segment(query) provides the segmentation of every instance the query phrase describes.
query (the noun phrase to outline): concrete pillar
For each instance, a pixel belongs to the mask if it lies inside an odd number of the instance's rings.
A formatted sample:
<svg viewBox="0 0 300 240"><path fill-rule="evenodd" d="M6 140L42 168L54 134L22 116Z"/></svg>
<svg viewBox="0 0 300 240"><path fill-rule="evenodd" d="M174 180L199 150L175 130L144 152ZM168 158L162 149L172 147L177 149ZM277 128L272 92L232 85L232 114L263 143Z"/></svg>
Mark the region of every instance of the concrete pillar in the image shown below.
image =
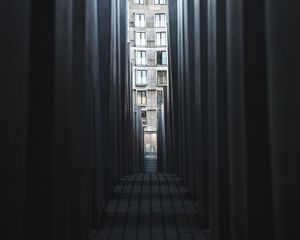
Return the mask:
<svg viewBox="0 0 300 240"><path fill-rule="evenodd" d="M207 9L207 0L202 0L200 1L195 1L195 9L194 7L195 15L195 119L196 117L195 132L196 141L195 148L195 152L197 159L198 167L196 168L199 173L197 182L199 183L198 187L198 203L200 223L204 229L208 229L210 225L209 220L209 180L208 141L208 64L208 51L207 47L208 41L208 29L207 18L208 14Z"/></svg>
<svg viewBox="0 0 300 240"><path fill-rule="evenodd" d="M300 75L299 62L300 50L299 46L300 38L300 32L297 26L300 20L300 16L297 11L300 6L299 1L288 0L283 3L277 0L271 1L265 0L266 26L267 62L268 92L270 127L270 140L273 200L275 240L284 239L288 240L300 238L298 219L300 210L299 205L300 200L299 181L299 170L300 166L299 159L300 154L299 141L299 122L300 118L299 107L300 103L299 90L300 86L299 79Z"/></svg>
<svg viewBox="0 0 300 240"><path fill-rule="evenodd" d="M179 113L178 103L179 99L178 92L178 49L177 44L178 46L178 5L177 1L170 1L169 4L169 60L169 64L170 68L169 75L170 98L171 104L171 116L172 120L171 124L172 126L171 137L172 141L171 141L173 157L174 161L174 169L178 174L180 170L180 159L178 150L180 145L179 144L179 136L178 138L179 130L179 125L178 121Z"/></svg>
<svg viewBox="0 0 300 240"><path fill-rule="evenodd" d="M208 83L207 87L208 95L208 148L209 152L208 156L209 164L210 181L211 221L211 235L212 239L230 239L229 230L229 199L228 152L227 100L226 55L226 33L225 27L226 23L225 14L225 5L223 1L208 1Z"/></svg>
<svg viewBox="0 0 300 240"><path fill-rule="evenodd" d="M269 143L269 125L267 91L266 64L265 52L266 54L265 41L264 4L260 1L227 1L227 14L228 78L229 110L229 142L230 172L231 214L231 229L232 239L250 239L254 238L263 239L273 239L272 206Z"/></svg>
<svg viewBox="0 0 300 240"><path fill-rule="evenodd" d="M28 135L28 116L29 74L29 59L30 15L30 1L14 1L1 1L0 6L1 55L0 58L1 65L0 72L1 79L0 84L1 118L0 133L1 145L0 149L1 167L1 211L0 224L2 227L1 238L24 240L24 236L26 217L25 207L27 186L27 165L28 157L27 153Z"/></svg>
<svg viewBox="0 0 300 240"><path fill-rule="evenodd" d="M28 143L27 188L26 205L27 217L25 225L25 239L37 239L44 234L46 239L50 239L50 215L49 206L51 206L50 194L51 184L51 176L52 172L50 170L52 141L51 143L53 122L52 115L53 100L54 58L54 1L48 1L42 2L33 0L31 2L30 15L31 13L30 37L29 78L29 97L28 120Z"/></svg>

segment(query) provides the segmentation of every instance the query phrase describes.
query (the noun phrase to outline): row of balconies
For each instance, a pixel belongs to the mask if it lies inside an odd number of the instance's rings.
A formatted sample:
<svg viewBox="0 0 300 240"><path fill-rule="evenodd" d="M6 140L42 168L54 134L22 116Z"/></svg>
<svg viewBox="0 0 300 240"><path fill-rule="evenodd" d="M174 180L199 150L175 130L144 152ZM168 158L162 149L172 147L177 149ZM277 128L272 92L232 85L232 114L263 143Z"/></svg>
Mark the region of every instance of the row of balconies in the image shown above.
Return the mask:
<svg viewBox="0 0 300 240"><path fill-rule="evenodd" d="M137 69L136 71L135 69L133 76L134 82L136 87L150 87L154 88L158 86L164 86L168 84L168 71L166 70L159 70L157 71L153 74L148 74L148 72L144 70Z"/></svg>
<svg viewBox="0 0 300 240"><path fill-rule="evenodd" d="M146 60L145 64L137 64L136 61L133 61L133 65L137 67L142 67L144 68L151 67L149 68L154 67L166 67L169 65L165 64L157 64L157 61L154 59L148 60L150 59Z"/></svg>
<svg viewBox="0 0 300 240"><path fill-rule="evenodd" d="M135 51L131 53L132 58L133 59L131 59L134 66L143 67L164 67L168 66L168 60L167 51L152 51L154 52L146 51ZM135 58L132 57L136 56L135 57Z"/></svg>
<svg viewBox="0 0 300 240"><path fill-rule="evenodd" d="M167 14L163 12L151 13L139 12L131 14L130 16L129 23L129 27L131 28L142 29L149 28L160 29L164 29L166 28L168 23Z"/></svg>
<svg viewBox="0 0 300 240"><path fill-rule="evenodd" d="M163 44L157 44L156 40L154 39L150 40L148 40L141 44L136 42L137 41L132 41L132 46L136 47L145 48L163 48L167 47L167 41L166 43L162 45Z"/></svg>
<svg viewBox="0 0 300 240"><path fill-rule="evenodd" d="M166 48L168 43L168 36L166 31L133 31L129 33L130 45L131 47L144 48Z"/></svg>
<svg viewBox="0 0 300 240"><path fill-rule="evenodd" d="M137 89L134 94L134 104L138 106L146 108L149 110L156 110L163 102L163 95L162 90L155 90L157 89L149 90L139 90Z"/></svg>
<svg viewBox="0 0 300 240"><path fill-rule="evenodd" d="M132 28L142 29L147 28L165 29L168 26L163 26L157 27L156 28L154 19L152 20L146 21L145 26L141 27L142 26L136 26L135 21L133 20L129 21L129 27Z"/></svg>
<svg viewBox="0 0 300 240"><path fill-rule="evenodd" d="M156 6L157 4L157 6L162 5L166 5L168 4L168 0L131 0L130 3L136 5L152 5Z"/></svg>
<svg viewBox="0 0 300 240"><path fill-rule="evenodd" d="M165 80L160 81L154 80L154 82L149 81L148 80L146 84L139 83L135 82L135 85L137 89L149 87L150 90L153 89L157 88L155 87L160 87L167 86L168 82L169 81Z"/></svg>
<svg viewBox="0 0 300 240"><path fill-rule="evenodd" d="M166 73L165 77L161 77L141 79L141 78L134 77L134 79L133 79L135 87L140 88L146 88L146 87L150 89L155 89L157 87L162 87L167 85L168 83L168 78Z"/></svg>

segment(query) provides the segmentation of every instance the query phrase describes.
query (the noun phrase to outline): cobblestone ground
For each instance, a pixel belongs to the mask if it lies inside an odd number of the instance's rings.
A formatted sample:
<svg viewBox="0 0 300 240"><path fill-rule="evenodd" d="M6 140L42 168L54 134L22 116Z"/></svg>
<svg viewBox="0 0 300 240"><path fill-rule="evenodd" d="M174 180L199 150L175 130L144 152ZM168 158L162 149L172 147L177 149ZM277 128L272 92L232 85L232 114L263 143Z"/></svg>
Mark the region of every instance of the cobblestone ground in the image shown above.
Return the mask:
<svg viewBox="0 0 300 240"><path fill-rule="evenodd" d="M181 179L174 175L163 175L155 174L139 174L125 177L120 180L119 184L115 187L112 198L109 202L104 215L102 228L98 230L95 236L95 240L191 240L206 240L204 234L198 226L194 204L190 199L187 191Z"/></svg>

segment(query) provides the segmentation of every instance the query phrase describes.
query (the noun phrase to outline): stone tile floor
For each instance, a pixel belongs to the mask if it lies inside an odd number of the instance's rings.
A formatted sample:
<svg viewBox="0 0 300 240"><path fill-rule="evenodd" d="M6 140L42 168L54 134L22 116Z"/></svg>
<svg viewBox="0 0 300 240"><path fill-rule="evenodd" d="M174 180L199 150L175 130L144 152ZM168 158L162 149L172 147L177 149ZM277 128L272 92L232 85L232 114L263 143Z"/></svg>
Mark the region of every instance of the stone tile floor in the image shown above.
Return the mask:
<svg viewBox="0 0 300 240"><path fill-rule="evenodd" d="M187 191L181 179L174 175L167 175L152 173L147 174L139 174L125 177L121 179L119 183L115 188L110 201L109 201L103 217L103 227L99 229L95 235L95 240L206 240L204 234L198 226L194 204L190 199Z"/></svg>

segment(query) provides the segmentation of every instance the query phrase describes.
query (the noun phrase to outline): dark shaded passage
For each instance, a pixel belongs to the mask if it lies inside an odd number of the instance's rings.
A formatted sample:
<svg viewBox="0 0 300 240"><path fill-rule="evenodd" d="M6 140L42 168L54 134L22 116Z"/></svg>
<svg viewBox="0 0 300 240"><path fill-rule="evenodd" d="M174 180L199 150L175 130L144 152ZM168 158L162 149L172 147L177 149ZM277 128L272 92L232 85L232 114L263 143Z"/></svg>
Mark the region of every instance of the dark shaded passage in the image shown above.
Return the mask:
<svg viewBox="0 0 300 240"><path fill-rule="evenodd" d="M166 143L158 152L159 172L169 172L176 175L132 175L143 171L143 136L141 116L133 114L132 76L126 32L127 26L127 0L25 0L0 1L1 64L0 71L0 111L1 115L0 134L1 207L0 212L1 240L45 240L138 239L144 240L175 239L200 239L204 236L197 226L196 218L211 240L299 240L300 183L300 110L300 28L295 27L300 21L300 1L294 0L169 0L169 68L170 88L164 90L164 114L159 115L158 143ZM189 199L183 180L191 194ZM117 183L112 200L111 193Z"/></svg>
<svg viewBox="0 0 300 240"><path fill-rule="evenodd" d="M103 222L102 226L95 234L95 240L132 240L136 239L151 240L202 240L207 239L201 230L197 221L196 210L187 190L183 183L183 180L175 175L167 175L150 173L148 174L138 174L122 177L114 189L111 200L109 201L103 216Z"/></svg>

